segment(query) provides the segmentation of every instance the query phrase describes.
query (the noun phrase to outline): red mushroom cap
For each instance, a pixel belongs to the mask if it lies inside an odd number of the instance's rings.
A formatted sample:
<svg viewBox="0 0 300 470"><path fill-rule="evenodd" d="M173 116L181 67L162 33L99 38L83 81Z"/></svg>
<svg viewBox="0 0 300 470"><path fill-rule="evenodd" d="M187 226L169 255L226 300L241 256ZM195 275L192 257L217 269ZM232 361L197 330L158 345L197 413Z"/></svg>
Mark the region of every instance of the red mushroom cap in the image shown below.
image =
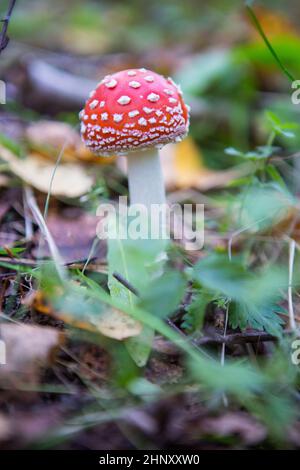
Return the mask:
<svg viewBox="0 0 300 470"><path fill-rule="evenodd" d="M81 123L81 132L83 141L90 150L100 155L125 154L131 151L153 147L161 147L168 143L181 140L187 134L189 125L189 107L185 105L180 89L172 80L145 69L129 69L105 77L91 94L80 114Z"/></svg>

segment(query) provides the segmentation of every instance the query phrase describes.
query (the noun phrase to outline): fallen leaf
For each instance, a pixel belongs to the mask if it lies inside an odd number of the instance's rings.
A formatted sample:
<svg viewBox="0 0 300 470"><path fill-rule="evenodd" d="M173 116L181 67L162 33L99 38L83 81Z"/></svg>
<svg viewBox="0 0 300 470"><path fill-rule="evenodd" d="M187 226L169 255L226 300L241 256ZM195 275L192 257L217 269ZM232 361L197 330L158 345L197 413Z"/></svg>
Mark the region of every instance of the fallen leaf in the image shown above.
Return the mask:
<svg viewBox="0 0 300 470"><path fill-rule="evenodd" d="M191 136L179 143L166 146L161 150L161 159L162 169L166 185L168 189L178 188L179 189L196 188L200 190L208 190L213 188L226 186L232 180L240 176L240 171L236 170L231 170L214 171L206 168L200 151Z"/></svg>
<svg viewBox="0 0 300 470"><path fill-rule="evenodd" d="M62 309L58 311L49 301L45 299L43 292L37 291L34 296L27 299L27 305L31 304L34 309L41 313L53 316L75 327L96 333L100 333L105 336L118 340L123 340L140 334L142 330L142 326L141 323L135 320L125 313L120 310L111 307L107 307L105 311L99 303L99 312L95 312L94 305L90 312L87 302L85 308L79 316L77 311L76 314L74 312ZM65 305L68 305L68 299L66 299Z"/></svg>
<svg viewBox="0 0 300 470"><path fill-rule="evenodd" d="M19 382L26 383L35 383L38 377L38 373L41 368L49 364L53 360L55 353L63 342L63 336L61 332L53 328L21 324L1 324L1 339L5 346L6 363L0 366L0 381L7 386L7 382L11 386L15 385Z"/></svg>
<svg viewBox="0 0 300 470"><path fill-rule="evenodd" d="M85 212L78 208L67 208L61 212L51 211L47 218L47 226L54 240L62 258L67 263L71 263L80 260L86 260L90 255L94 240L96 239L96 229L100 222L100 218L94 215ZM104 241L99 240L92 253L92 258L97 257L97 260L104 260L106 251L106 245ZM39 248L32 249L34 256L50 256L48 245L44 245L42 254Z"/></svg>
<svg viewBox="0 0 300 470"><path fill-rule="evenodd" d="M51 180L54 174L51 190L51 194L57 196L63 196L73 198L78 197L88 192L91 188L93 184L93 177L87 174L83 166L75 163L67 163L61 164L55 169L55 163L50 162L41 158L38 154L30 154L24 159L18 159L11 151L0 145L0 158L6 161L9 165L11 171L25 182L42 192L48 193L51 184Z"/></svg>
<svg viewBox="0 0 300 470"><path fill-rule="evenodd" d="M69 124L55 121L42 120L31 124L27 127L25 134L26 138L31 149L49 158L57 160L58 155L63 151L62 161L76 161L91 162L99 164L110 164L114 161L114 157L105 157L97 156L88 150L86 146L82 143L79 132Z"/></svg>
<svg viewBox="0 0 300 470"><path fill-rule="evenodd" d="M105 336L119 340L123 340L140 334L142 330L142 325L138 322L125 313L118 309L112 308L108 308L106 311L97 317L93 317L92 322L99 332Z"/></svg>

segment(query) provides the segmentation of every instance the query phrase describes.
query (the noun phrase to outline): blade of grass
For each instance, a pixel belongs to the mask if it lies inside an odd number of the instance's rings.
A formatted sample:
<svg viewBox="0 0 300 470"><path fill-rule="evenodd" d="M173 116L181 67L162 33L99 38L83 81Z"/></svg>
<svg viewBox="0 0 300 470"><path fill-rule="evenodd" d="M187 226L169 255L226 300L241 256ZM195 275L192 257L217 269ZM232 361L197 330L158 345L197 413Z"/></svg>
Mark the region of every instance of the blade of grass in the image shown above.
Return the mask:
<svg viewBox="0 0 300 470"><path fill-rule="evenodd" d="M264 31L254 11L251 6L252 2L248 0L247 2L246 0L246 8L249 15L256 29L262 38L273 57L275 61L281 70L291 82L292 82L296 81L295 77L291 74L282 62L278 55L271 44Z"/></svg>

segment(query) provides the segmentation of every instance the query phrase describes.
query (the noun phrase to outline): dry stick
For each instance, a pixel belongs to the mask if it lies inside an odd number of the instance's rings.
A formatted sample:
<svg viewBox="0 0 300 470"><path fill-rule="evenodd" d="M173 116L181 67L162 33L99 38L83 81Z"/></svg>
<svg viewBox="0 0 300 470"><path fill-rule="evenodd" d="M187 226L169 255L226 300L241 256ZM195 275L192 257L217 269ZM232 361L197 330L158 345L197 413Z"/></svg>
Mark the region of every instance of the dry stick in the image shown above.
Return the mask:
<svg viewBox="0 0 300 470"><path fill-rule="evenodd" d="M27 204L32 213L33 216L48 244L50 252L55 264L56 268L61 280L65 279L66 275L65 271L63 267L64 264L57 247L51 234L47 226L43 217L37 204L32 190L30 187L26 186L25 189L25 195Z"/></svg>
<svg viewBox="0 0 300 470"><path fill-rule="evenodd" d="M289 245L289 277L288 292L288 296L289 318L289 325L292 330L296 330L297 329L297 325L296 325L294 312L293 303L292 293L293 285L292 287L293 279L294 260L295 254L295 247L296 245L294 240L290 238Z"/></svg>
<svg viewBox="0 0 300 470"><path fill-rule="evenodd" d="M225 315L225 321L223 337L225 338L226 334L227 334L228 318L229 311L230 299L228 299ZM225 364L225 351L226 347L225 342L222 343L221 356L221 366L223 367ZM228 407L228 401L227 397L225 393L222 394L223 403L225 407Z"/></svg>
<svg viewBox="0 0 300 470"><path fill-rule="evenodd" d="M24 189L23 187L23 205L24 209L23 210L24 214L25 226L25 237L26 241L31 241L33 237L33 229L32 220L29 216L28 211L28 209L26 205L26 199Z"/></svg>
<svg viewBox="0 0 300 470"><path fill-rule="evenodd" d="M9 40L7 33L8 26L10 21L13 9L16 3L16 0L11 0L9 4L7 12L5 16L1 21L3 24L2 30L0 34L0 53L7 47Z"/></svg>

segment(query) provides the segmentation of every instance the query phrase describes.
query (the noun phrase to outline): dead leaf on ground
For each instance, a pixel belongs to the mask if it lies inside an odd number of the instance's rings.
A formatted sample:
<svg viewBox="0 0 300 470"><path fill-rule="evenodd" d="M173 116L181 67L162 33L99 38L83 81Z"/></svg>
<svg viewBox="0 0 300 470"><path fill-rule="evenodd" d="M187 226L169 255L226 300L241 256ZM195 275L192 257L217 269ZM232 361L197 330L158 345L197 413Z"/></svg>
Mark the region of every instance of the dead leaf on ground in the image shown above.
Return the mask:
<svg viewBox="0 0 300 470"><path fill-rule="evenodd" d="M93 177L87 174L83 166L75 163L68 163L60 164L55 170L55 163L50 162L41 158L38 154L30 154L24 159L20 159L3 146L0 146L0 158L6 161L9 165L11 171L25 182L42 192L48 193L51 184L51 194L57 196L61 196L73 198L78 197L88 192L91 188L93 184ZM51 180L54 174L52 185Z"/></svg>
<svg viewBox="0 0 300 470"><path fill-rule="evenodd" d="M61 151L63 152L62 161L73 161L92 162L98 164L109 164L114 161L114 157L99 157L88 150L86 146L82 143L79 132L75 128L68 124L62 122L42 120L29 125L26 130L26 138L31 148L35 151L49 158L56 160Z"/></svg>
<svg viewBox="0 0 300 470"><path fill-rule="evenodd" d="M63 334L54 328L20 324L3 324L0 329L1 335L1 339L4 343L5 349L6 363L0 366L0 381L6 385L9 383L10 386L16 385L20 382L25 383L35 383L38 378L38 374L41 368L51 363L59 347L63 342Z"/></svg>
<svg viewBox="0 0 300 470"><path fill-rule="evenodd" d="M172 144L164 147L161 152L161 157L162 169L166 185L168 189L178 188L179 189L196 188L200 190L208 190L217 187L224 187L232 180L240 176L240 172L235 169L215 171L206 168L200 150L190 136L178 144Z"/></svg>
<svg viewBox="0 0 300 470"><path fill-rule="evenodd" d="M97 225L101 222L100 217L87 213L77 208L68 208L59 213L52 211L49 214L47 220L47 227L52 235L62 257L67 264L75 261L87 259L90 254L93 243L96 238L96 233ZM93 257L97 257L97 260L104 260L106 252L106 244L100 239L92 254ZM50 252L46 244L41 254L38 248L33 250L34 256L42 255L43 256L50 256Z"/></svg>
<svg viewBox="0 0 300 470"><path fill-rule="evenodd" d="M99 303L99 313L97 314L93 311L89 312L88 303L85 304L85 307L81 317L75 315L67 311L56 311L52 304L46 299L41 291L37 291L35 294L27 299L26 304L31 306L40 313L49 315L64 321L66 323L78 328L96 333L100 333L104 336L118 340L123 340L127 338L139 335L142 330L142 324L125 313L118 309L107 306L105 312Z"/></svg>

